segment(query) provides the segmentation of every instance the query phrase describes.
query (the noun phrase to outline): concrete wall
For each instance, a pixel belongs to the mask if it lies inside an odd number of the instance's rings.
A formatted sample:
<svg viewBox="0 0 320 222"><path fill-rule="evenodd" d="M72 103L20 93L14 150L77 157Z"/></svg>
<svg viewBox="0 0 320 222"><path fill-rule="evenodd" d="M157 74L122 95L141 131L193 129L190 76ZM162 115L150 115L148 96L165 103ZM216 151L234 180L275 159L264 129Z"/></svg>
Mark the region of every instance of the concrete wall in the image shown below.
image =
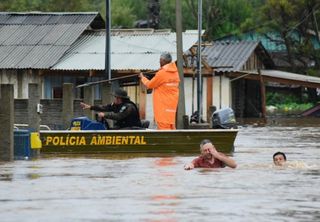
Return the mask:
<svg viewBox="0 0 320 222"><path fill-rule="evenodd" d="M38 70L0 70L0 84L13 84L14 86L14 98L25 99L23 98L28 98L28 84L31 83L39 83L40 85L41 90L41 94L43 94L43 86L42 81L43 78L39 75Z"/></svg>
<svg viewBox="0 0 320 222"><path fill-rule="evenodd" d="M62 106L62 99L57 99L51 100L43 99L39 102L43 105L43 114L40 115L40 120L41 118L40 124L43 125L47 125L52 129L66 129L63 127ZM15 123L22 124L27 124L28 122L28 108L27 110L28 100L26 99L15 99L14 103L15 117ZM74 100L74 111L72 116L73 118L75 117L84 116L84 113L80 106L80 102L83 100ZM95 104L101 104L101 100L97 100L96 99ZM36 112L35 115L39 115Z"/></svg>

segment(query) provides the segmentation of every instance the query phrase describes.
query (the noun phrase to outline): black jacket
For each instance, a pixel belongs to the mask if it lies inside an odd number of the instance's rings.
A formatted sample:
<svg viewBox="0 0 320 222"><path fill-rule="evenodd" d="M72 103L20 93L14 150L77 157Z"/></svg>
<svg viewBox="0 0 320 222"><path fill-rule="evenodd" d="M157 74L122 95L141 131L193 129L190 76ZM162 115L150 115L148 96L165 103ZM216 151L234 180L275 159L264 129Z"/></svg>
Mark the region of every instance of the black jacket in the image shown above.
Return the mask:
<svg viewBox="0 0 320 222"><path fill-rule="evenodd" d="M91 108L90 109L95 111L102 112L109 112L105 114L105 118L115 120L114 128L118 129L122 128L141 127L141 123L137 106L131 101L129 100L124 100L123 103L117 105L112 103L112 104L105 105L101 106L91 106Z"/></svg>

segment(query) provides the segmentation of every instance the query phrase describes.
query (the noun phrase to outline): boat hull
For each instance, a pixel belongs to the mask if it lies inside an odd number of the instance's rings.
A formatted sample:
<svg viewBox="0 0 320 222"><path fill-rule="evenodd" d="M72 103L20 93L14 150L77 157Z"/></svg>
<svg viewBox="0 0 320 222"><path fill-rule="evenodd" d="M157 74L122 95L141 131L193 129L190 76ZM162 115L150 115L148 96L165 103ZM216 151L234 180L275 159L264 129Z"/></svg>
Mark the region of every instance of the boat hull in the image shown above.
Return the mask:
<svg viewBox="0 0 320 222"><path fill-rule="evenodd" d="M214 144L218 151L225 153L232 153L234 150L234 143L238 130L234 129L219 130L213 129L189 129L187 130L172 130L168 131L150 130L117 130L89 131L40 131L40 136L42 143L41 153L45 153L68 154L66 153L81 154L118 153L157 153L180 154L199 154L199 144L204 139L210 139Z"/></svg>

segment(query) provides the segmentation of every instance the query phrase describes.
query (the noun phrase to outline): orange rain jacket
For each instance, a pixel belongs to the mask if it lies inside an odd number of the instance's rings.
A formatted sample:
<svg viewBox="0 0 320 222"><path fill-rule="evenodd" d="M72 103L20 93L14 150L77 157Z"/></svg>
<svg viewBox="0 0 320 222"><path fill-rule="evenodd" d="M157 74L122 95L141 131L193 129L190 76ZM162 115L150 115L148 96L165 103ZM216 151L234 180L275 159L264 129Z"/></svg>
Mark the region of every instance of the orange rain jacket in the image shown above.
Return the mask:
<svg viewBox="0 0 320 222"><path fill-rule="evenodd" d="M158 122L175 125L176 112L178 103L179 95L179 83L180 81L178 71L175 63L168 63L160 68L160 69L150 81L146 77L141 78L142 83L149 89L153 89L153 105L154 115L156 122Z"/></svg>

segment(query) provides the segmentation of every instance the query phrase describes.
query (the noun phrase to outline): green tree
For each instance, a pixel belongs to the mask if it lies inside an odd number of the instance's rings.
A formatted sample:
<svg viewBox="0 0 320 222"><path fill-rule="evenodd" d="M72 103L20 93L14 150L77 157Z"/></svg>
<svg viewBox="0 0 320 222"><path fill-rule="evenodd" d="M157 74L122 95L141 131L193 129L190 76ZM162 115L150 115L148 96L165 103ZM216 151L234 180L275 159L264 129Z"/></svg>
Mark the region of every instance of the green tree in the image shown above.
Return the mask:
<svg viewBox="0 0 320 222"><path fill-rule="evenodd" d="M95 8L90 4L93 0L67 0L69 1L61 0L1 0L0 7L1 11L53 11L51 12L58 11L89 11Z"/></svg>
<svg viewBox="0 0 320 222"><path fill-rule="evenodd" d="M280 34L281 38L275 39L270 38L270 39L286 46L286 55L284 59L291 64L291 71L296 72L303 72L310 75L320 76L320 44L319 39L315 40L317 28L316 26L316 22L319 18L320 2L316 0L268 0L265 5L261 8L260 14L257 18L257 24L260 24L260 31L263 33L275 32ZM308 89L309 99L314 102L317 98L316 91L313 89ZM299 61L303 66L297 67L296 61Z"/></svg>
<svg viewBox="0 0 320 222"><path fill-rule="evenodd" d="M202 11L203 17L202 16L203 23L202 25L204 30L206 30L206 35L208 40L215 39L224 36L228 34L233 34L241 32L241 24L245 22L245 20L253 15L256 7L261 6L265 0L236 0L238 1L230 0L203 0L203 7ZM198 11L198 1L190 0L182 1L182 9L183 23L184 29L197 29ZM160 21L161 27L170 28L175 29L175 1L169 0L162 0L161 3L160 17Z"/></svg>
<svg viewBox="0 0 320 222"><path fill-rule="evenodd" d="M255 7L259 6L265 0L203 0L203 27L207 32L208 39L218 38L226 34L236 33L240 31L240 27L243 22L250 17ZM5 11L91 11L99 11L105 18L105 0L23 0L1 0L0 5L0 10ZM132 28L136 20L147 20L149 17L148 6L149 0L111 0L111 15L113 27L123 27ZM171 0L160 0L160 28L166 28L175 29L175 1ZM197 1L191 0L181 0L182 4L183 29L197 29Z"/></svg>

